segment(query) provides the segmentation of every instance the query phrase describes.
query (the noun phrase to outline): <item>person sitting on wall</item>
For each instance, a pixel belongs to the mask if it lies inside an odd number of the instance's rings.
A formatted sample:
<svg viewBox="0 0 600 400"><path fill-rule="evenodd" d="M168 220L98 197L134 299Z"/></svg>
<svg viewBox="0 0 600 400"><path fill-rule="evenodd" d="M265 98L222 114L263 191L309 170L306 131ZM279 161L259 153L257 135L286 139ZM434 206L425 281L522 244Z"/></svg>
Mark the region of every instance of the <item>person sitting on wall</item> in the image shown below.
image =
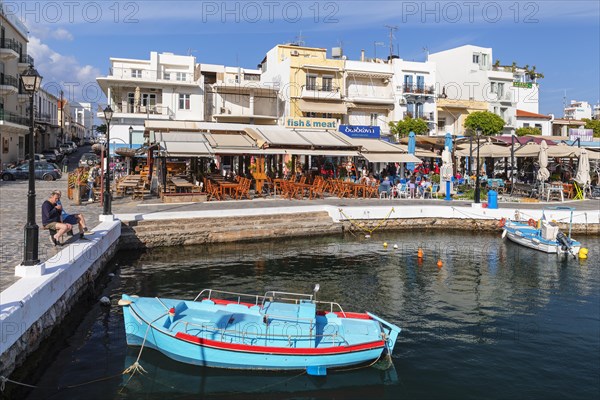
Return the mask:
<svg viewBox="0 0 600 400"><path fill-rule="evenodd" d="M51 237L52 243L56 246L61 245L61 239L64 234L72 229L72 224L61 222L62 207L59 203L61 195L61 191L55 190L51 192L49 197L42 205L42 224L45 229L54 230L57 232Z"/></svg>
<svg viewBox="0 0 600 400"><path fill-rule="evenodd" d="M76 224L78 225L80 238L84 238L84 234L89 231L86 225L85 219L83 215L79 213L75 214L68 214L61 205L60 197L56 204L62 207L61 218L62 223L68 224L72 226ZM56 191L60 194L61 195L60 191Z"/></svg>

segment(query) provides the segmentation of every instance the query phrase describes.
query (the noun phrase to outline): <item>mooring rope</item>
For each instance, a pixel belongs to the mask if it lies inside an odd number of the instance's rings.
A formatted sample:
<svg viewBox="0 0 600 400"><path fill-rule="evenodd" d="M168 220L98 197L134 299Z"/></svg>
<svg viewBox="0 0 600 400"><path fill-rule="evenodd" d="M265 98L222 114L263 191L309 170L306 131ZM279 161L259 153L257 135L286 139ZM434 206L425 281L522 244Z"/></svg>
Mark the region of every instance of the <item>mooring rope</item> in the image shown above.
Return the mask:
<svg viewBox="0 0 600 400"><path fill-rule="evenodd" d="M388 219L392 212L395 212L395 209L392 207L390 211L379 224L372 229L367 229L360 225L347 215L344 213L342 208L337 209L343 217L344 216L350 223L358 228L363 231L369 234L369 235L385 223Z"/></svg>

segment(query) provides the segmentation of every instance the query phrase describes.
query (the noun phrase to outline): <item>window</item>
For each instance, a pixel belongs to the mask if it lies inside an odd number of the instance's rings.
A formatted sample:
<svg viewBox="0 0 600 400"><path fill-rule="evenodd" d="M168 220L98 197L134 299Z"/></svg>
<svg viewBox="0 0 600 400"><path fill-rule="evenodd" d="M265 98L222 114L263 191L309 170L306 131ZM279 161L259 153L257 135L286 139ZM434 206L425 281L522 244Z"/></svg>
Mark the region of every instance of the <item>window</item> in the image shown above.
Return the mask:
<svg viewBox="0 0 600 400"><path fill-rule="evenodd" d="M444 118L439 118L437 124L438 132L443 132L445 131L446 123L446 119Z"/></svg>
<svg viewBox="0 0 600 400"><path fill-rule="evenodd" d="M186 81L186 76L187 74L183 72L177 72L176 75L176 80L179 81Z"/></svg>
<svg viewBox="0 0 600 400"><path fill-rule="evenodd" d="M164 72L163 77L164 80L170 80L170 75L172 75L168 72Z"/></svg>
<svg viewBox="0 0 600 400"><path fill-rule="evenodd" d="M370 116L370 126L378 126L378 113L371 113Z"/></svg>
<svg viewBox="0 0 600 400"><path fill-rule="evenodd" d="M407 102L407 110L406 115L412 117L414 117L414 113L415 105L413 102L409 102L408 104Z"/></svg>
<svg viewBox="0 0 600 400"><path fill-rule="evenodd" d="M314 112L306 112L306 117L316 118L314 117L316 117L316 113Z"/></svg>
<svg viewBox="0 0 600 400"><path fill-rule="evenodd" d="M417 75L417 89L422 92L424 89L424 76L420 75Z"/></svg>
<svg viewBox="0 0 600 400"><path fill-rule="evenodd" d="M179 94L179 109L182 110L190 110L190 95L188 94Z"/></svg>
<svg viewBox="0 0 600 400"><path fill-rule="evenodd" d="M322 113L322 118L333 118L333 117L332 113Z"/></svg>
<svg viewBox="0 0 600 400"><path fill-rule="evenodd" d="M421 118L424 116L423 113L423 104L421 103L416 103L415 106L415 118Z"/></svg>
<svg viewBox="0 0 600 400"><path fill-rule="evenodd" d="M541 132L542 128L542 125L540 124L535 124L535 128L540 130Z"/></svg>
<svg viewBox="0 0 600 400"><path fill-rule="evenodd" d="M498 98L502 98L504 94L504 83L498 83L498 90L497 95L498 93Z"/></svg>
<svg viewBox="0 0 600 400"><path fill-rule="evenodd" d="M404 75L404 85L405 91L408 90L412 89L413 80L413 76L411 75Z"/></svg>
<svg viewBox="0 0 600 400"><path fill-rule="evenodd" d="M496 82L491 82L490 92L493 93L497 93L498 89L498 83Z"/></svg>
<svg viewBox="0 0 600 400"><path fill-rule="evenodd" d="M322 79L322 90L325 91L332 91L333 89L333 84L332 86L333 78L328 76L326 78L325 75Z"/></svg>
<svg viewBox="0 0 600 400"><path fill-rule="evenodd" d="M479 64L480 60L480 54L478 53L473 53L472 60L473 63L475 64Z"/></svg>
<svg viewBox="0 0 600 400"><path fill-rule="evenodd" d="M141 105L144 106L148 107L152 107L156 105L156 94L152 94L144 93L143 95L142 93Z"/></svg>
<svg viewBox="0 0 600 400"><path fill-rule="evenodd" d="M528 127L531 125L528 123L523 123L523 127Z"/></svg>
<svg viewBox="0 0 600 400"><path fill-rule="evenodd" d="M306 89L309 90L316 90L316 84L317 76L315 75L307 75L306 78Z"/></svg>
<svg viewBox="0 0 600 400"><path fill-rule="evenodd" d="M483 67L487 67L488 63L488 54L481 54L480 63L481 66Z"/></svg>
<svg viewBox="0 0 600 400"><path fill-rule="evenodd" d="M140 69L132 69L131 72L131 77L134 78L141 78L142 76L142 70Z"/></svg>

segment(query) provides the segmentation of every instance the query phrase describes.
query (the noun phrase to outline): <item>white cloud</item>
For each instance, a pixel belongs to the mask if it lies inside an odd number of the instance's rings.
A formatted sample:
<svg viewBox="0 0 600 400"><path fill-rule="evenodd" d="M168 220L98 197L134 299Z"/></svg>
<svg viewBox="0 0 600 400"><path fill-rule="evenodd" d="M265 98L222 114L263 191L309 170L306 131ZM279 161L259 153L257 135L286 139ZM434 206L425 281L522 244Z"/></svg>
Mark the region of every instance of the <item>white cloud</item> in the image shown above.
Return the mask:
<svg viewBox="0 0 600 400"><path fill-rule="evenodd" d="M64 28L60 28L51 32L51 36L55 39L60 40L66 40L71 41L74 39L72 34Z"/></svg>
<svg viewBox="0 0 600 400"><path fill-rule="evenodd" d="M42 86L46 88L51 94L56 94L61 88L69 101L80 101L95 102L101 99L89 98L90 93L96 94L97 90L90 90L90 86L96 86L96 78L101 75L99 69L90 65L83 65L78 61L76 57L61 54L51 49L48 45L43 43L38 37L30 36L28 46L28 52L35 60L35 67L43 77Z"/></svg>

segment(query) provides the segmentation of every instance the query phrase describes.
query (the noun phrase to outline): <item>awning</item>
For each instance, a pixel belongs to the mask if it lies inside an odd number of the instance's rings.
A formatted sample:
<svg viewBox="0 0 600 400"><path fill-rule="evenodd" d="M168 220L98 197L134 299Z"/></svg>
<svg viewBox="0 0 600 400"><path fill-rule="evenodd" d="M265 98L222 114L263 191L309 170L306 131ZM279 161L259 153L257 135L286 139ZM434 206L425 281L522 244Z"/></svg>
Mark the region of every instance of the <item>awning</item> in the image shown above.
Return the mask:
<svg viewBox="0 0 600 400"><path fill-rule="evenodd" d="M257 146L255 141L245 133L221 134L203 133L212 150L216 154L265 154L264 150Z"/></svg>
<svg viewBox="0 0 600 400"><path fill-rule="evenodd" d="M347 114L347 109L346 105L342 103L326 102L319 102L300 99L297 102L297 106L304 112L328 113L335 114Z"/></svg>
<svg viewBox="0 0 600 400"><path fill-rule="evenodd" d="M380 162L390 163L394 162L403 163L421 163L422 160L411 154L405 153L361 153L361 156L373 163Z"/></svg>
<svg viewBox="0 0 600 400"><path fill-rule="evenodd" d="M211 157L214 155L209 144L204 135L199 133L179 132L155 132L155 140L160 144L160 148L162 155L169 157Z"/></svg>
<svg viewBox="0 0 600 400"><path fill-rule="evenodd" d="M330 131L324 130L293 130L295 132L311 144L311 145L321 147L357 147L351 145L348 141L344 140L345 135ZM340 137L344 135L344 138Z"/></svg>

